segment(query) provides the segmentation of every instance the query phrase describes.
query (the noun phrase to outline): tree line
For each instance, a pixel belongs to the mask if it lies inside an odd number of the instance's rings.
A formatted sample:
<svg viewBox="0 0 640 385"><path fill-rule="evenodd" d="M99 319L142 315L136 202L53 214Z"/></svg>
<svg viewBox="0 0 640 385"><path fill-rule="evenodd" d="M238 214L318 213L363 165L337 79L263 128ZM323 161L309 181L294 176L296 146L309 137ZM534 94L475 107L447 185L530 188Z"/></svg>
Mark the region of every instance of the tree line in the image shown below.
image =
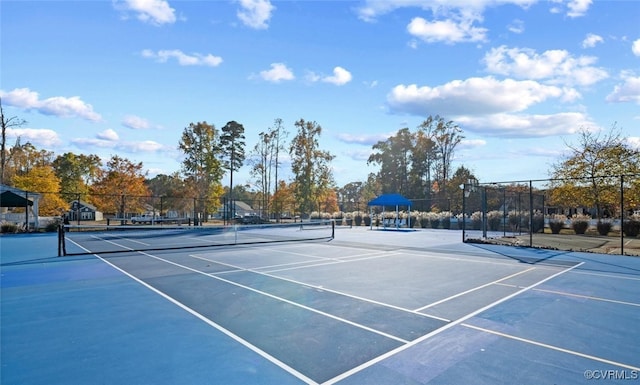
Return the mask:
<svg viewBox="0 0 640 385"><path fill-rule="evenodd" d="M2 116L1 183L29 191L46 193L41 202L40 209L43 215L58 215L69 208L70 202L79 197L106 213L121 214L143 211L149 197L185 198L181 206L205 218L218 210L222 201L245 201L259 207L262 215L279 218L281 214L296 214L308 215L313 212L355 211L366 207L366 202L383 193L399 193L414 200L414 209L425 211L461 211L462 185L478 178L464 164L453 170L452 165L457 147L464 138L462 129L455 123L437 115L428 117L414 129L403 128L387 138L374 144L367 163L378 167L378 171L367 175L365 180L354 181L338 188L333 177L331 163L336 156L319 146L323 128L317 122L300 119L293 124L295 131L292 139L282 119L275 119L273 125L259 133L255 145L247 151L244 126L236 121L229 121L220 130L206 121L191 123L183 129L176 148L184 155L179 171L149 178L143 164L115 155L104 162L98 155L67 153L56 156L53 152L36 148L30 142L22 143L19 137L11 147L6 144L6 131L26 123L17 117L5 117L0 100ZM638 150L630 147L617 129L610 130L608 134L598 134L582 129L578 145L567 145L570 154L553 165L550 175L551 204L575 206L597 207L598 216L613 207L612 200L616 190L613 175L640 173L640 158ZM638 207L639 186L637 177L626 180L628 207ZM246 164L249 168L252 189L246 184L234 184L233 174ZM290 164L291 180L282 180L282 168L286 161ZM223 186L222 181L225 175L229 175L229 186Z"/></svg>

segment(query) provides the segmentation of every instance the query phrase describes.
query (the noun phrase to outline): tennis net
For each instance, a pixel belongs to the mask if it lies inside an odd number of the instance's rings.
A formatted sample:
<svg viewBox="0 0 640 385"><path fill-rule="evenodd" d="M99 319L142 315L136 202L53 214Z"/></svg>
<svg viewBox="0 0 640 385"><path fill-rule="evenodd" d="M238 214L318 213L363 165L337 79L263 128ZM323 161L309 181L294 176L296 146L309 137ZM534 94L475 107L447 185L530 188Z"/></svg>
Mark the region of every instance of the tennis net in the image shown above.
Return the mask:
<svg viewBox="0 0 640 385"><path fill-rule="evenodd" d="M309 241L330 240L334 238L335 232L334 222L330 220L322 220L293 223L250 225L212 226L178 226L156 225L67 225L61 226L58 235L58 255L79 255L179 249L200 248L222 246L260 244L279 242Z"/></svg>

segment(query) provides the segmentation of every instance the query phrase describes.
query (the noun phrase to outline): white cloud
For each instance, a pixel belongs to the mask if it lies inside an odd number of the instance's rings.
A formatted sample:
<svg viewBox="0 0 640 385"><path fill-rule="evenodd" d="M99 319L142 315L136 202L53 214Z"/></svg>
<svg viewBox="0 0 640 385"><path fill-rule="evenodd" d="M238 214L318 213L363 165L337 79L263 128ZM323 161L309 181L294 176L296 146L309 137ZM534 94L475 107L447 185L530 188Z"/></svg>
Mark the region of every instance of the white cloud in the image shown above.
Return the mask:
<svg viewBox="0 0 640 385"><path fill-rule="evenodd" d="M593 66L597 59L589 56L572 57L566 50L549 50L539 54L532 49L522 48L509 48L505 46L500 46L489 51L483 59L487 72L524 79L545 80L552 84L579 85L584 86L593 84L608 77L608 73L604 70Z"/></svg>
<svg viewBox="0 0 640 385"><path fill-rule="evenodd" d="M501 113L482 116L460 116L456 117L456 122L470 132L481 133L484 135L506 137L541 137L562 135L575 133L581 128L594 128L595 124L584 114L576 112L561 113L548 115L514 114L507 114Z"/></svg>
<svg viewBox="0 0 640 385"><path fill-rule="evenodd" d="M600 36L595 34L589 33L585 38L582 43L582 47L585 48L590 48L595 47L596 44L601 43L605 40Z"/></svg>
<svg viewBox="0 0 640 385"><path fill-rule="evenodd" d="M61 144L62 142L58 135L54 130L48 129L20 128L7 128L7 133L6 131L7 138L20 138L22 143L27 142L27 141L35 145L47 148L51 148Z"/></svg>
<svg viewBox="0 0 640 385"><path fill-rule="evenodd" d="M627 140L628 145L632 148L634 148L638 150L640 150L640 137L628 137Z"/></svg>
<svg viewBox="0 0 640 385"><path fill-rule="evenodd" d="M519 19L515 19L507 26L508 30L514 33L519 34L523 33L525 30L524 23L523 21Z"/></svg>
<svg viewBox="0 0 640 385"><path fill-rule="evenodd" d="M638 39L634 41L632 45L632 51L636 56L640 56L640 39Z"/></svg>
<svg viewBox="0 0 640 385"><path fill-rule="evenodd" d="M121 141L119 135L112 129L108 129L95 135L95 138L77 138L70 141L79 148L92 150L96 147L103 148L108 148L122 152L131 153L167 151L171 150L171 149L157 142L151 140L141 141L134 141L130 142L126 141Z"/></svg>
<svg viewBox="0 0 640 385"><path fill-rule="evenodd" d="M424 10L430 10L435 14L445 14L454 11L462 13L471 12L481 14L485 8L504 4L513 4L525 8L537 0L434 0L366 0L364 6L355 9L360 19L370 22L374 21L380 16L391 12L397 9L408 7L420 8Z"/></svg>
<svg viewBox="0 0 640 385"><path fill-rule="evenodd" d="M124 11L132 11L137 13L137 18L141 21L156 25L171 24L176 21L175 10L169 6L168 2L164 0L114 0L114 5L116 9Z"/></svg>
<svg viewBox="0 0 640 385"><path fill-rule="evenodd" d="M584 16L587 12L593 0L570 0L567 5L568 9L567 16L574 18L575 17L579 17Z"/></svg>
<svg viewBox="0 0 640 385"><path fill-rule="evenodd" d="M322 78L321 76L312 71L306 71L305 79L309 82L317 82L321 80Z"/></svg>
<svg viewBox="0 0 640 385"><path fill-rule="evenodd" d="M416 17L408 24L407 29L410 34L428 43L443 42L450 44L462 42L481 42L487 40L488 29L475 25L483 21L483 13L486 8L510 4L526 8L538 0L404 0L366 0L364 5L356 9L359 18L368 22L373 22L380 16L400 8L410 7L419 8L431 13L431 20L421 17ZM521 20L515 20L508 28L515 33L521 33L525 30ZM415 42L410 42L410 46L415 47Z"/></svg>
<svg viewBox="0 0 640 385"><path fill-rule="evenodd" d="M480 139L462 139L459 144L459 148L462 149L473 149L486 146L487 143L486 140Z"/></svg>
<svg viewBox="0 0 640 385"><path fill-rule="evenodd" d="M407 27L407 31L412 35L428 43L439 42L451 43L485 41L486 37L487 29L472 26L474 19L458 20L451 19L430 21L420 17L414 17Z"/></svg>
<svg viewBox="0 0 640 385"><path fill-rule="evenodd" d="M223 59L220 57L209 54L204 55L199 53L195 53L188 55L179 50L160 50L156 52L146 49L141 52L142 57L154 59L160 63L164 63L173 58L177 60L179 65L184 66L203 66L216 67L222 63Z"/></svg>
<svg viewBox="0 0 640 385"><path fill-rule="evenodd" d="M555 5L551 7L550 12L556 14L563 13L563 6L566 2L566 15L572 18L584 16L587 12L593 0L552 0L551 3L560 5Z"/></svg>
<svg viewBox="0 0 640 385"><path fill-rule="evenodd" d="M0 94L5 104L26 110L35 110L46 115L52 115L60 117L77 117L92 121L97 121L101 120L101 116L93 111L93 107L81 100L79 96L67 97L58 96L40 100L38 93L30 90L29 88L17 88L9 92L0 91Z"/></svg>
<svg viewBox="0 0 640 385"><path fill-rule="evenodd" d="M118 145L117 147L125 151L133 153L144 152L156 152L165 149L165 146L157 142L150 140L145 141L137 142L125 142Z"/></svg>
<svg viewBox="0 0 640 385"><path fill-rule="evenodd" d="M337 135L337 139L344 143L351 144L357 144L369 146L372 146L378 142L387 140L387 139L394 134L381 134L383 133L375 134L359 134L341 133Z"/></svg>
<svg viewBox="0 0 640 385"><path fill-rule="evenodd" d="M241 8L237 13L238 18L247 26L256 29L267 29L268 25L267 23L271 17L272 13L275 8L270 2L269 0L239 0Z"/></svg>
<svg viewBox="0 0 640 385"><path fill-rule="evenodd" d="M264 80L271 82L277 83L286 80L291 80L296 79L291 69L287 68L284 63L271 63L271 70L264 70L260 72L260 77Z"/></svg>
<svg viewBox="0 0 640 385"><path fill-rule="evenodd" d="M366 87L370 88L374 88L378 86L378 81L376 80L372 80L374 81L364 81L363 83Z"/></svg>
<svg viewBox="0 0 640 385"><path fill-rule="evenodd" d="M340 86L346 84L352 80L352 76L350 72L340 66L336 66L333 71L333 75L322 78L322 81L325 82Z"/></svg>
<svg viewBox="0 0 640 385"><path fill-rule="evenodd" d="M150 128L150 123L146 119L133 115L126 115L122 121L122 125L129 128L134 129L146 129Z"/></svg>
<svg viewBox="0 0 640 385"><path fill-rule="evenodd" d="M544 85L532 80L526 80L520 81L511 79L497 80L491 76L482 78L471 78L464 80L457 80L435 87L411 85L399 85L393 88L387 99L388 104L393 112L408 113L420 116L426 116L436 113L446 116L459 115L483 115L487 114L522 111L535 104L540 103L550 98L569 99L575 95L567 94L567 90L559 87Z"/></svg>
<svg viewBox="0 0 640 385"><path fill-rule="evenodd" d="M95 147L102 148L115 148L116 143L110 140L101 139L97 138L77 138L72 140L71 139L71 143L81 149L86 149L92 151Z"/></svg>
<svg viewBox="0 0 640 385"><path fill-rule="evenodd" d="M614 102L618 103L623 102L628 102L635 103L640 105L640 76L634 76L627 73L622 73L623 83L615 86L613 91L606 97L606 102Z"/></svg>
<svg viewBox="0 0 640 385"><path fill-rule="evenodd" d="M97 134L96 137L98 139L108 141L115 141L119 140L119 136L116 131L112 129L108 129L104 131Z"/></svg>

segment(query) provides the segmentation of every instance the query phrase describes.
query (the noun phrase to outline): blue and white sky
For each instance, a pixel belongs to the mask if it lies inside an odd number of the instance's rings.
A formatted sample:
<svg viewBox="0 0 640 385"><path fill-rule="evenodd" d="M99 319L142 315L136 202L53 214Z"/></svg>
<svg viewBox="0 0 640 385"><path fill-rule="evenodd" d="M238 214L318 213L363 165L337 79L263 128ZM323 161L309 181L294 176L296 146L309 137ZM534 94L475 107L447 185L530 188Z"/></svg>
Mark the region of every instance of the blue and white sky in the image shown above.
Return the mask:
<svg viewBox="0 0 640 385"><path fill-rule="evenodd" d="M640 147L640 1L550 0L360 0L356 1L178 0L47 1L3 0L0 4L1 59L0 94L6 115L26 119L26 126L8 131L9 145L18 137L59 155L66 152L97 154L106 161L114 154L145 165L149 177L180 171L181 155L177 148L181 133L191 122L206 121L219 128L232 119L244 125L248 153L276 118L282 118L291 138L295 135L294 122L301 118L319 123L323 129L320 146L334 154L333 169L337 186L364 179L377 169L366 164L372 145L405 127L413 130L431 114L457 122L466 136L458 148L453 166L467 166L484 182L547 178L550 167L577 138L577 129L608 130L615 124L633 147ZM234 175L234 183L250 183L249 165ZM291 175L287 168L280 175Z"/></svg>

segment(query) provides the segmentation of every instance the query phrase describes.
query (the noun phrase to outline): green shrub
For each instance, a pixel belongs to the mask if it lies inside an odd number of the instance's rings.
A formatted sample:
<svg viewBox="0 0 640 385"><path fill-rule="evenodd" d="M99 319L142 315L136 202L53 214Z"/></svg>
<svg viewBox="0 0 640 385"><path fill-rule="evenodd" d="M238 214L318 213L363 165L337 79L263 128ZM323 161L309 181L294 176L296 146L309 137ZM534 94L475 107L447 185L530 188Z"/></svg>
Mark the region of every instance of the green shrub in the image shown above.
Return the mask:
<svg viewBox="0 0 640 385"><path fill-rule="evenodd" d="M588 229L589 225L590 216L584 215L575 215L572 217L572 221L571 225L573 229L576 234L585 234L586 230Z"/></svg>
<svg viewBox="0 0 640 385"><path fill-rule="evenodd" d="M536 233L540 232L544 232L544 216L541 212L537 211L534 213L533 226L533 232Z"/></svg>
<svg viewBox="0 0 640 385"><path fill-rule="evenodd" d="M49 221L44 228L44 231L47 232L55 232L58 230L59 224L55 221Z"/></svg>
<svg viewBox="0 0 640 385"><path fill-rule="evenodd" d="M363 219L362 215L358 214L355 217L355 225L357 226L361 226Z"/></svg>
<svg viewBox="0 0 640 385"><path fill-rule="evenodd" d="M560 222L549 222L549 226L551 230L552 234L559 234L560 232L564 227L564 223Z"/></svg>
<svg viewBox="0 0 640 385"><path fill-rule="evenodd" d="M500 229L500 225L502 220L502 213L496 210L492 210L494 211L489 211L487 214L487 218L489 230L493 231L497 231Z"/></svg>
<svg viewBox="0 0 640 385"><path fill-rule="evenodd" d="M624 222L624 232L625 236L631 237L635 237L639 235L640 233L640 220L632 219L631 219Z"/></svg>
<svg viewBox="0 0 640 385"><path fill-rule="evenodd" d="M482 227L482 213L478 211L471 214L471 228L474 230L480 230Z"/></svg>
<svg viewBox="0 0 640 385"><path fill-rule="evenodd" d="M18 231L18 227L16 224L10 223L5 223L7 222L0 224L0 233L15 233Z"/></svg>
<svg viewBox="0 0 640 385"><path fill-rule="evenodd" d="M443 229L450 229L451 225L451 220L450 213L448 212L444 213L443 214L442 221L442 225ZM445 214L447 215L444 215Z"/></svg>
<svg viewBox="0 0 640 385"><path fill-rule="evenodd" d="M561 230L565 227L565 223L566 217L565 217L561 215L554 215L549 218L549 227L553 235L554 234L559 234Z"/></svg>
<svg viewBox="0 0 640 385"><path fill-rule="evenodd" d="M510 211L508 214L508 219L511 230L514 231L520 228L521 213L517 211Z"/></svg>
<svg viewBox="0 0 640 385"><path fill-rule="evenodd" d="M598 221L597 226L597 230L599 234L600 235L605 236L611 231L612 227L612 223L608 221Z"/></svg>
<svg viewBox="0 0 640 385"><path fill-rule="evenodd" d="M365 226L370 226L371 224L371 217L369 215L365 215L363 218Z"/></svg>
<svg viewBox="0 0 640 385"><path fill-rule="evenodd" d="M421 216L420 220L420 224L421 228L427 228L429 225L429 220L427 216Z"/></svg>

